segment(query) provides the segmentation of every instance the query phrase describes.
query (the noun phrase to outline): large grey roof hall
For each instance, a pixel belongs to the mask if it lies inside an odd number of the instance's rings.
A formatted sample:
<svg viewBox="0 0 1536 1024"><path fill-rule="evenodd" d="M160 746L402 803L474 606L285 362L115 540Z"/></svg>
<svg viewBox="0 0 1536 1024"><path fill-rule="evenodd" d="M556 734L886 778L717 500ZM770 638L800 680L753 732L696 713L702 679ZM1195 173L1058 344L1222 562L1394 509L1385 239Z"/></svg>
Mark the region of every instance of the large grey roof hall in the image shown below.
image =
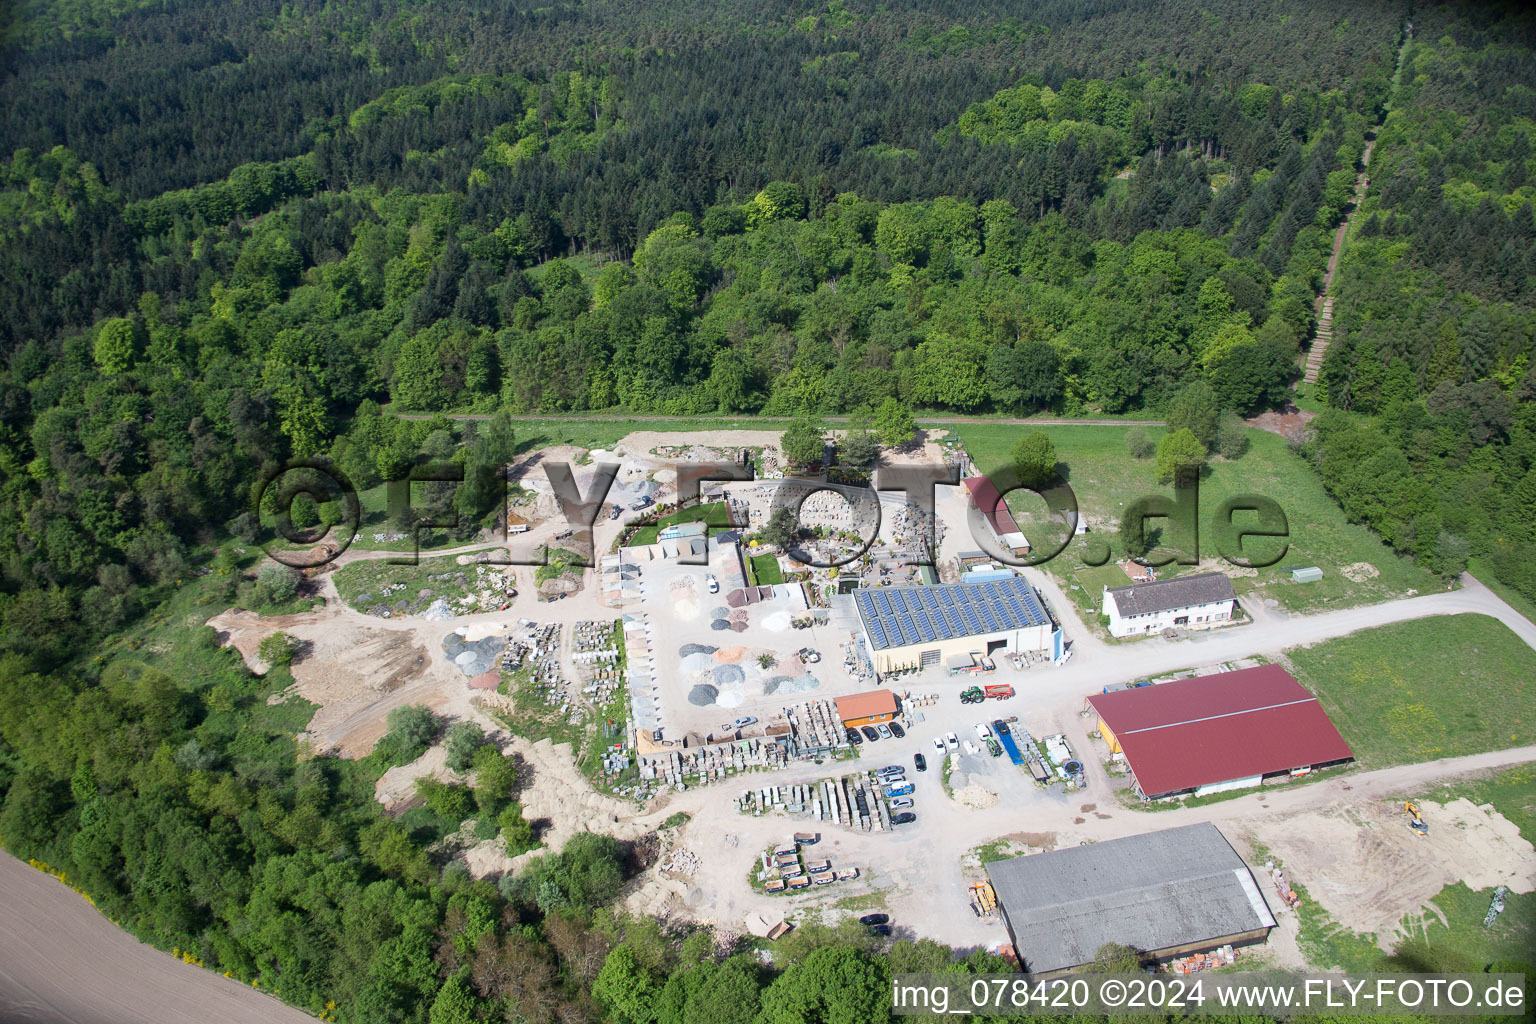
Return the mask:
<svg viewBox="0 0 1536 1024"><path fill-rule="evenodd" d="M986 868L1005 914L1019 956L1029 973L1044 974L1091 962L1101 946L1112 941L1152 953L1269 929L1276 923L1250 871L1215 826L1207 822L991 863Z"/></svg>

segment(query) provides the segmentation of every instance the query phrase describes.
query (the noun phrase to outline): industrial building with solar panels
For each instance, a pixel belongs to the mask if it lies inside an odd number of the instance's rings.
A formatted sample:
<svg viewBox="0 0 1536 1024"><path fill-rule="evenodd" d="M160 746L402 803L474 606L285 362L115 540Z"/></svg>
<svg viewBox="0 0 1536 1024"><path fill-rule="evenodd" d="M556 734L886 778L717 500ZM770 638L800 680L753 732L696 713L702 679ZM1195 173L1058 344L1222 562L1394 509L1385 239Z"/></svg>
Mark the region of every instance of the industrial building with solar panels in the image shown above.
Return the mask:
<svg viewBox="0 0 1536 1024"><path fill-rule="evenodd" d="M981 582L861 589L853 592L869 658L877 672L936 667L955 657L1010 651L1060 656L1061 634L1037 594L1025 579L1014 578Z"/></svg>

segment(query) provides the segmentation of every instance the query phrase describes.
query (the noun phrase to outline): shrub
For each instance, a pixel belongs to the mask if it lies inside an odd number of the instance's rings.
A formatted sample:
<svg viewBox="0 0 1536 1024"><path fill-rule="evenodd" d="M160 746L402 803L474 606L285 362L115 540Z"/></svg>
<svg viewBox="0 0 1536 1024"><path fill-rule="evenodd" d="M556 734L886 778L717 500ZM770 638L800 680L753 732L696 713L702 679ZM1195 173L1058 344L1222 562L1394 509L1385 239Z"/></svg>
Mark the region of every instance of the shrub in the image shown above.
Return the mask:
<svg viewBox="0 0 1536 1024"><path fill-rule="evenodd" d="M263 605L280 605L292 599L297 591L298 578L293 569L285 565L269 562L258 571L256 585L253 593L257 603Z"/></svg>
<svg viewBox="0 0 1536 1024"><path fill-rule="evenodd" d="M1235 460L1245 454L1249 446L1246 424L1235 414L1229 413L1224 415L1217 429L1215 449L1224 459Z"/></svg>
<svg viewBox="0 0 1536 1024"><path fill-rule="evenodd" d="M535 848L539 845L531 823L523 817L521 804L513 802L504 809L496 820L506 845L508 854L514 856Z"/></svg>
<svg viewBox="0 0 1536 1024"><path fill-rule="evenodd" d="M438 721L433 712L424 705L412 705L393 709L387 717L388 732L376 745L374 749L389 765L402 765L414 760L425 752L438 731Z"/></svg>
<svg viewBox="0 0 1536 1024"><path fill-rule="evenodd" d="M435 779L428 777L417 780L416 787L417 793L424 797L428 807L444 826L451 830L474 812L474 801L470 790L464 786L445 784Z"/></svg>
<svg viewBox="0 0 1536 1024"><path fill-rule="evenodd" d="M1145 429L1137 426L1126 433L1126 442L1129 453L1136 459L1146 459L1152 457L1155 451L1155 445L1149 438Z"/></svg>
<svg viewBox="0 0 1536 1024"><path fill-rule="evenodd" d="M451 771L462 773L469 769L476 753L485 743L484 731L473 722L457 722L449 729L445 740L446 764Z"/></svg>
<svg viewBox="0 0 1536 1024"><path fill-rule="evenodd" d="M274 667L288 664L293 660L299 643L296 638L282 631L277 631L262 639L258 646L258 654L262 660Z"/></svg>

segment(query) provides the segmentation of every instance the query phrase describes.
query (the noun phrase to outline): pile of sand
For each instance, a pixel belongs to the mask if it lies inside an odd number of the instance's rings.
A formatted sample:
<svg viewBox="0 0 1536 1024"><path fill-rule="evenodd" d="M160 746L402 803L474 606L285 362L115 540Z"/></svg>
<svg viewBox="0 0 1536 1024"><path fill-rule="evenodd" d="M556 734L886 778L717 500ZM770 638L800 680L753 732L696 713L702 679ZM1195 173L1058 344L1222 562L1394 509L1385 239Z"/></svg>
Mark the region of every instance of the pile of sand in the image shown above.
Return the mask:
<svg viewBox="0 0 1536 1024"><path fill-rule="evenodd" d="M998 798L997 794L979 785L973 783L955 791L954 798L963 805L979 809L985 809L994 806L997 802Z"/></svg>

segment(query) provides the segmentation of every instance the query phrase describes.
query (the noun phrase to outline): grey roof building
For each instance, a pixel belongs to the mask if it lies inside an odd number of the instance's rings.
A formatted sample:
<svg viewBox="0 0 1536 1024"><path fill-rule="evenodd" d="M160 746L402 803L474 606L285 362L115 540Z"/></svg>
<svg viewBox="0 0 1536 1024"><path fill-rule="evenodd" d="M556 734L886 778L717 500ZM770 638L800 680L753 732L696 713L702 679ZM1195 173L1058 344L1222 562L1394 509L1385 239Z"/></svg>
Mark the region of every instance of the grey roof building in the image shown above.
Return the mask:
<svg viewBox="0 0 1536 1024"><path fill-rule="evenodd" d="M1230 579L1222 573L1208 573L1109 589L1105 592L1114 602L1121 617L1152 614L1177 608L1188 608L1235 600L1235 594Z"/></svg>
<svg viewBox="0 0 1536 1024"><path fill-rule="evenodd" d="M1262 941L1276 922L1248 868L1213 824L1203 823L991 863L986 867L1023 970L1038 977L1055 975L1091 962L1105 942L1137 947L1149 960Z"/></svg>

